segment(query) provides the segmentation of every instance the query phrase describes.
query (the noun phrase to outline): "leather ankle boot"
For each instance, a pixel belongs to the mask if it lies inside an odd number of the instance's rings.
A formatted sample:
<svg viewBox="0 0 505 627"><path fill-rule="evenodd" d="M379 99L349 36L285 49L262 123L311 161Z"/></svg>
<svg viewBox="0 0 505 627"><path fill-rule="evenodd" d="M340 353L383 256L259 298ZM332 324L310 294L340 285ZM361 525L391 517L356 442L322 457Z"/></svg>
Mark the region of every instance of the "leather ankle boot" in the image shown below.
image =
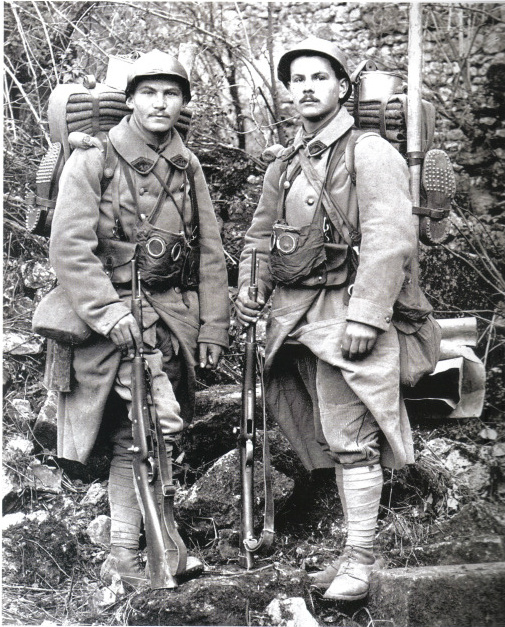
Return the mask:
<svg viewBox="0 0 505 627"><path fill-rule="evenodd" d="M326 591L337 575L342 561L346 559L348 554L352 547L346 547L341 555L324 568L326 569L308 575L310 580L311 587L313 587L323 591ZM383 557L375 557L375 560L373 564L373 570L379 570L384 568L385 563Z"/></svg>
<svg viewBox="0 0 505 627"><path fill-rule="evenodd" d="M352 601L362 599L368 595L369 587L369 580L371 572L381 567L373 555L373 551L358 547L347 546L345 549L336 575L324 595L324 599L347 601Z"/></svg>
<svg viewBox="0 0 505 627"><path fill-rule="evenodd" d="M340 567L342 561L344 557L343 554L326 566L324 570L308 574L311 586L325 591L330 585L336 576Z"/></svg>
<svg viewBox="0 0 505 627"><path fill-rule="evenodd" d="M125 548L113 545L109 555L102 565L100 573L101 578L108 583L112 583L114 576L117 575L124 582L136 587L140 587L148 585L148 581L145 574L145 569L141 566L139 551L134 549Z"/></svg>

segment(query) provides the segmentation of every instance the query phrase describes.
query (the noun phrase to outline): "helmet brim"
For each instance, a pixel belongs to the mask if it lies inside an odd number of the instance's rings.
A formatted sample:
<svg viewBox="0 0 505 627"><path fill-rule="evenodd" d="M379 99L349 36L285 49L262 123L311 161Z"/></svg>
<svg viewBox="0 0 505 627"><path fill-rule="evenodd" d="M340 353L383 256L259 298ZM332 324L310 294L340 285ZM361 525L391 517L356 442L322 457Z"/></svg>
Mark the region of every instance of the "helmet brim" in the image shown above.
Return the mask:
<svg viewBox="0 0 505 627"><path fill-rule="evenodd" d="M134 92L139 83L143 80L154 79L160 79L167 78L176 81L181 87L185 103L188 103L191 99L191 93L189 81L176 74L164 73L155 72L157 73L147 73L140 75L138 75L131 79L126 88L125 93L127 97L130 97Z"/></svg>

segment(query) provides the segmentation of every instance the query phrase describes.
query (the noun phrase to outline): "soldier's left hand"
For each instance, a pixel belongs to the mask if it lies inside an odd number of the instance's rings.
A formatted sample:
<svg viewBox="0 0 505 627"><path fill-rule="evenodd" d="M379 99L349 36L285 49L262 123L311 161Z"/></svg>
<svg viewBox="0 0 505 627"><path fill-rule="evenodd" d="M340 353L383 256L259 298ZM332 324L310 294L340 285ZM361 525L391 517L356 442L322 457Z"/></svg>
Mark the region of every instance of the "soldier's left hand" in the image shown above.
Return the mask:
<svg viewBox="0 0 505 627"><path fill-rule="evenodd" d="M217 366L222 352L222 347L218 345L209 343L199 343L199 365L201 368L210 369L214 370Z"/></svg>
<svg viewBox="0 0 505 627"><path fill-rule="evenodd" d="M378 329L372 326L366 324L350 321L347 324L343 337L341 349L343 357L350 360L362 359L371 352L376 342L378 335Z"/></svg>

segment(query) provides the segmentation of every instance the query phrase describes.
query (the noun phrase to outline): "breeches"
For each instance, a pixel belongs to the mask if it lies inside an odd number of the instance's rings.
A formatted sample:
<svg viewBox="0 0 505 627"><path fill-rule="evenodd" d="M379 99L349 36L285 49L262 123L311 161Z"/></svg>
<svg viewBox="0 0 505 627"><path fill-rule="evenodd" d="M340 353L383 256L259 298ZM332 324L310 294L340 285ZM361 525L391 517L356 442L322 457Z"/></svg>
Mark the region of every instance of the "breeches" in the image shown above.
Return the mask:
<svg viewBox="0 0 505 627"><path fill-rule="evenodd" d="M169 436L180 432L183 428L183 421L181 417L180 406L175 396L174 389L180 376L180 371L177 367L179 360L175 354L169 330L159 321L156 325L144 331L144 354L150 374L150 386L152 401L164 436ZM126 404L130 415L132 397L131 392L132 381L131 377L132 367L132 360L125 356L120 363L113 389Z"/></svg>
<svg viewBox="0 0 505 627"><path fill-rule="evenodd" d="M345 465L371 465L380 461L380 442L381 432L379 426L371 413L345 381L341 370L316 357L306 347L298 346L293 348L296 364L301 380L312 400L315 432L317 440L324 450L338 463Z"/></svg>

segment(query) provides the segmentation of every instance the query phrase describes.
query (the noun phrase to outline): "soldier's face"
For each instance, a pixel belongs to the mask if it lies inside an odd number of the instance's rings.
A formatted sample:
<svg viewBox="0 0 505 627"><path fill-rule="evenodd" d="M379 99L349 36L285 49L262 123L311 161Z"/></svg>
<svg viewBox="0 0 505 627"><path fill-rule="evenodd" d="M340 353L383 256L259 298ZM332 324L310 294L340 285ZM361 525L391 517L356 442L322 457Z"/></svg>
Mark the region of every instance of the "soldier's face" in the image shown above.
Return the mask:
<svg viewBox="0 0 505 627"><path fill-rule="evenodd" d="M322 122L339 109L340 105L339 100L345 96L347 89L347 81L338 79L330 62L327 58L318 56L300 56L293 60L290 67L291 73L289 88L295 108L305 121L315 124Z"/></svg>
<svg viewBox="0 0 505 627"><path fill-rule="evenodd" d="M139 125L147 131L157 135L164 135L174 126L178 119L184 103L182 90L178 82L167 78L154 78L140 81L134 92L127 100L127 104L133 111L133 115Z"/></svg>

